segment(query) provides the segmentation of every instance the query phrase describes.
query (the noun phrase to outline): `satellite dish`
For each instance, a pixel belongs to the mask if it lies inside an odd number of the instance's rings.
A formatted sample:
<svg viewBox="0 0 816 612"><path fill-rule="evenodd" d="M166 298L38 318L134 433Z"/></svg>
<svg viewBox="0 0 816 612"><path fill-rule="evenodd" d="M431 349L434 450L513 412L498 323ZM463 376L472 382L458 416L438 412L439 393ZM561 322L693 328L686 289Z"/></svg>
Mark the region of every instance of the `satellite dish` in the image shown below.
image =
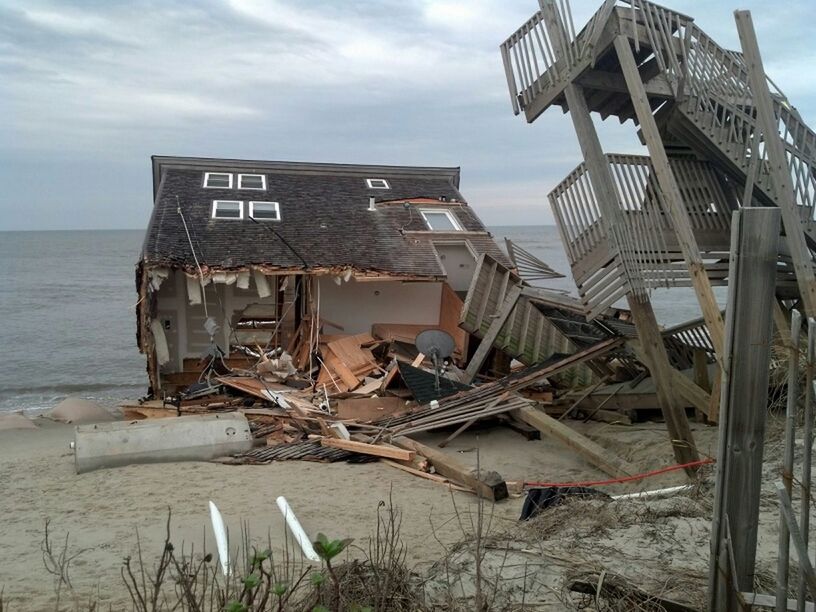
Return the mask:
<svg viewBox="0 0 816 612"><path fill-rule="evenodd" d="M439 381L442 360L451 356L455 348L455 342L452 336L445 331L434 329L430 329L420 332L415 339L415 345L419 351L432 359L434 365L435 375L435 387L438 393L440 388Z"/></svg>

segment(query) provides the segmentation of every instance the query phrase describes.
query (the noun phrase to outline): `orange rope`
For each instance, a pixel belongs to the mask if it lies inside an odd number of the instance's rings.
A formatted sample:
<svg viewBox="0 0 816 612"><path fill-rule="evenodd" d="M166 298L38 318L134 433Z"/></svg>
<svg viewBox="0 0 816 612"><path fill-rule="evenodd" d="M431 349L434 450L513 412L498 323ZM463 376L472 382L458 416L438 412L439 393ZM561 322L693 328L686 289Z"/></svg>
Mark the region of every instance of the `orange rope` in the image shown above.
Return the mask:
<svg viewBox="0 0 816 612"><path fill-rule="evenodd" d="M669 472L714 463L715 459L705 459L683 464L678 464L637 475L616 479L601 481L575 482L571 483L539 482L526 481L522 483L524 487L560 487L595 486L616 484L639 480Z"/></svg>

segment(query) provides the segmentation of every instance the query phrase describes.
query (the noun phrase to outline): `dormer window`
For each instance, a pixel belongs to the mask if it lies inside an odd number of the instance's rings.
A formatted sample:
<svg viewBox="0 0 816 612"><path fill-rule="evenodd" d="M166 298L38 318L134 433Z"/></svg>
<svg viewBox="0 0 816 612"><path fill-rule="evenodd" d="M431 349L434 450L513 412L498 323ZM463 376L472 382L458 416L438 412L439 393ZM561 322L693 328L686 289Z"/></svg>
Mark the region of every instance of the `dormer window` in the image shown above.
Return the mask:
<svg viewBox="0 0 816 612"><path fill-rule="evenodd" d="M378 178L369 178L365 180L369 189L390 189L389 183L386 179Z"/></svg>
<svg viewBox="0 0 816 612"><path fill-rule="evenodd" d="M206 172L204 179L204 188L224 188L231 189L233 184L233 175L230 173L226 173Z"/></svg>
<svg viewBox="0 0 816 612"><path fill-rule="evenodd" d="M452 212L447 210L420 209L420 212L424 219L428 227L432 231L448 232L457 231L463 231L462 227Z"/></svg>
<svg viewBox="0 0 816 612"><path fill-rule="evenodd" d="M212 207L212 218L217 219L243 219L243 201L218 200L214 200Z"/></svg>
<svg viewBox="0 0 816 612"><path fill-rule="evenodd" d="M238 174L238 189L266 190L266 175L260 174Z"/></svg>
<svg viewBox="0 0 816 612"><path fill-rule="evenodd" d="M249 217L261 221L280 221L280 211L278 202L249 202Z"/></svg>

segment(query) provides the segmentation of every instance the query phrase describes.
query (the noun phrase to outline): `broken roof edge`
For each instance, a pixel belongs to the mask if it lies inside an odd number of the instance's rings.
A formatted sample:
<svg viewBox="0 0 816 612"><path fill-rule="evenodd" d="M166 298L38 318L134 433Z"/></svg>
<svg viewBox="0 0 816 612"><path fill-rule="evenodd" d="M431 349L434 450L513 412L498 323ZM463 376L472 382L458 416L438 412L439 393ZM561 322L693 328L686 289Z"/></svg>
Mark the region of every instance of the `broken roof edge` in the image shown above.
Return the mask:
<svg viewBox="0 0 816 612"><path fill-rule="evenodd" d="M460 167L405 166L310 162L247 160L238 159L151 155L153 178L153 192L154 200L158 192L163 168L170 168L192 170L201 170L213 168L260 170L268 172L352 176L359 176L363 178L378 178L370 175L379 173L389 176L420 176L446 178L458 191L460 182Z"/></svg>
<svg viewBox="0 0 816 612"><path fill-rule="evenodd" d="M233 266L217 266L202 264L200 269L205 276L221 272L233 273L258 271L268 276L279 275L331 276L343 275L350 270L355 280L363 282L380 280L385 281L414 281L443 282L447 280L447 275L424 275L390 272L374 269L367 269L342 265L305 267L301 266L283 267L259 263L253 264ZM178 262L161 260L152 260L143 257L137 264L138 268L146 270L164 268L174 270L180 270L192 276L199 276L199 271L195 266L185 265Z"/></svg>

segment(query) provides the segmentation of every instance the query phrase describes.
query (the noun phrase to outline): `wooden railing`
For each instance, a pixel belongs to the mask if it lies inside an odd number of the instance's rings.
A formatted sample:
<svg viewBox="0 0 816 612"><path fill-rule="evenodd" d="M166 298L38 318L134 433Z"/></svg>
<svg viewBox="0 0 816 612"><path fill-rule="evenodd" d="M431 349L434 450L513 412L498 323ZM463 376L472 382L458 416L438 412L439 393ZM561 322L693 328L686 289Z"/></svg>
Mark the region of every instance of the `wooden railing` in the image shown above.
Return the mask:
<svg viewBox="0 0 816 612"><path fill-rule="evenodd" d="M671 85L684 115L746 175L749 187L757 186L770 200L778 204L769 173L763 137L758 132L747 68L741 53L722 48L686 16L645 0L605 0L584 28L577 32L568 0L540 0L541 8L500 46L513 108L516 115L549 88L561 86L575 76L573 70L591 57L603 29L613 11L617 9L622 18L629 17L635 46L638 50L642 44L652 49L659 69ZM780 136L785 144L796 203L803 223L816 225L816 133L807 126L776 85L769 79ZM560 35L551 38L545 25L545 17L552 21Z"/></svg>
<svg viewBox="0 0 816 612"><path fill-rule="evenodd" d="M596 12L585 27L577 35L568 0L540 0L543 9L537 12L500 45L504 67L514 113L519 114L522 108L528 106L537 95L567 78L571 68L592 55L595 43L617 0L605 0L600 10ZM545 23L545 8L553 15L564 35L559 41L549 36Z"/></svg>
<svg viewBox="0 0 816 612"><path fill-rule="evenodd" d="M616 192L614 207L605 207L612 218L602 218L601 208L592 189L588 171L583 163L570 173L548 196L581 297L590 312L600 312L626 292L642 295L654 288L689 285L689 275L678 247L672 242L674 234L650 159L645 156L609 154L607 158ZM687 208L692 229L709 237L707 250L714 240L714 258L727 251L731 212L736 203L728 199L709 164L688 158L671 158L670 163ZM723 282L728 266L712 261L705 265L714 282Z"/></svg>

